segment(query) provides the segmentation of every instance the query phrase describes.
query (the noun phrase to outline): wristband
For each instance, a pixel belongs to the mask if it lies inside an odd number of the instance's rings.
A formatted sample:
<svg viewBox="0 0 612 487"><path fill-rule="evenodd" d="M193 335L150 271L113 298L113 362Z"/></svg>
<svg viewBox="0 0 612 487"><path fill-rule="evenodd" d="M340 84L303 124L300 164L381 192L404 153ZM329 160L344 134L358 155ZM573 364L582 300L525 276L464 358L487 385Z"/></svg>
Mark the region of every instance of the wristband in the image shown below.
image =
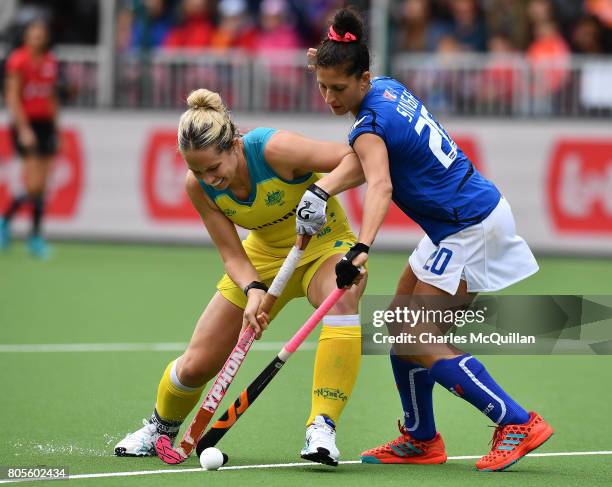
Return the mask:
<svg viewBox="0 0 612 487"><path fill-rule="evenodd" d="M262 290L266 292L268 291L268 286L264 283L260 281L253 281L243 288L244 295L245 294L248 298L248 292L252 289L258 289Z"/></svg>
<svg viewBox="0 0 612 487"><path fill-rule="evenodd" d="M359 242L350 248L346 255L346 259L350 262L352 263L352 261L355 257L361 253L365 253L368 254L370 247L367 245L360 242Z"/></svg>
<svg viewBox="0 0 612 487"><path fill-rule="evenodd" d="M328 201L329 195L327 192L313 183L307 189L324 201Z"/></svg>

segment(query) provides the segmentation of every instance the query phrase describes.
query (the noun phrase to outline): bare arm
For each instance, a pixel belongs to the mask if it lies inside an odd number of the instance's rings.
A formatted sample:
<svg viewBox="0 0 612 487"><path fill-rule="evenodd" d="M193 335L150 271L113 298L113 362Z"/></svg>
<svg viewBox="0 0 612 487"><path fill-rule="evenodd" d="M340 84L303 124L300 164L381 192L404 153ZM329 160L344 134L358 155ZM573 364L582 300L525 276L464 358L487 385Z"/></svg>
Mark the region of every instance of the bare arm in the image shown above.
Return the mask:
<svg viewBox="0 0 612 487"><path fill-rule="evenodd" d="M19 130L30 129L30 124L25 114L21 100L21 79L17 73L9 73L6 78L5 88L6 90L6 103L15 127Z"/></svg>
<svg viewBox="0 0 612 487"><path fill-rule="evenodd" d="M194 175L189 170L186 181L186 190L194 207L198 212L223 260L225 270L229 276L239 287L243 288L252 281L260 280L257 272L246 254L234 225L218 208L203 191Z"/></svg>
<svg viewBox="0 0 612 487"><path fill-rule="evenodd" d="M288 179L292 179L311 172L335 173L331 178L330 184L340 189L333 194L363 183L364 178L358 158L350 146L339 143L315 140L287 131L279 131L272 136L265 148L265 158L278 174Z"/></svg>
<svg viewBox="0 0 612 487"><path fill-rule="evenodd" d="M218 208L203 191L194 175L189 171L187 175L186 190L193 205L199 214L222 258L226 272L236 285L243 289L247 285L253 281L260 281L259 276L243 248L234 225ZM268 324L265 320L260 321L256 315L266 291L259 289L252 289L248 291L247 300L244 310L242 327L251 326L255 332L255 338L259 339Z"/></svg>
<svg viewBox="0 0 612 487"><path fill-rule="evenodd" d="M338 194L348 189L362 185L365 181L365 177L361 163L356 155L353 157L345 157L339 165L328 174L324 176L316 182L316 185L325 191L331 196Z"/></svg>
<svg viewBox="0 0 612 487"><path fill-rule="evenodd" d="M387 213L392 194L392 185L389 170L388 154L384 141L379 137L373 134L363 134L357 138L354 147L360 159L368 186L365 196L362 227L360 231L359 242L371 246Z"/></svg>

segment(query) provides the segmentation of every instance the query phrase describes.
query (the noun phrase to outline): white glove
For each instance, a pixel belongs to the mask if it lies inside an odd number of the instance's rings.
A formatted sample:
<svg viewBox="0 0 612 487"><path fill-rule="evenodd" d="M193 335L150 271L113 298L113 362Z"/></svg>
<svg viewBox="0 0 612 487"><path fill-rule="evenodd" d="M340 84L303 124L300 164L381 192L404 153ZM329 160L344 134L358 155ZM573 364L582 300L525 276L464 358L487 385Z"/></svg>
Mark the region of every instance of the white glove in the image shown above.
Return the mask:
<svg viewBox="0 0 612 487"><path fill-rule="evenodd" d="M314 235L320 232L323 227L326 223L326 207L329 196L326 192L314 184L311 184L302 197L297 207L296 220L296 234Z"/></svg>

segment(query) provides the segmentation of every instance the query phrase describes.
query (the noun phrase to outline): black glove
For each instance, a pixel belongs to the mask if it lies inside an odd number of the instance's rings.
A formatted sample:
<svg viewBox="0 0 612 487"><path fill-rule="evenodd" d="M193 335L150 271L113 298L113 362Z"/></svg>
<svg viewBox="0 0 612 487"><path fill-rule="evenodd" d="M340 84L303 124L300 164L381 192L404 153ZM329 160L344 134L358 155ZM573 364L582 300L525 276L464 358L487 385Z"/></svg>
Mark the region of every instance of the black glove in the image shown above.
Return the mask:
<svg viewBox="0 0 612 487"><path fill-rule="evenodd" d="M339 262L338 262L335 267L337 288L344 288L350 286L358 275L360 274L360 269L351 262L358 255L363 252L368 253L370 247L362 243L358 243L353 246Z"/></svg>

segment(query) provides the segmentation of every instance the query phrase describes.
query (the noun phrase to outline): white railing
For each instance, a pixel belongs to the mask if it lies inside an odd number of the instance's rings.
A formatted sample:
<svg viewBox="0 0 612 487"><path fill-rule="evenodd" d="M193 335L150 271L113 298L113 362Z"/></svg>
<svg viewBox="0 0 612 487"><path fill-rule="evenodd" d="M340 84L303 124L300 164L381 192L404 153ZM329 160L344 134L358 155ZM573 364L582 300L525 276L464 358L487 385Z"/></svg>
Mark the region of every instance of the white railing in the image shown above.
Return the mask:
<svg viewBox="0 0 612 487"><path fill-rule="evenodd" d="M73 46L63 45L53 50L58 58L60 66L60 96L64 105L78 107L94 107L99 106L99 96L100 76L103 65L100 61L101 50L94 46Z"/></svg>
<svg viewBox="0 0 612 487"><path fill-rule="evenodd" d="M323 112L327 110L318 92L314 76L306 70L304 50L277 52L268 57L257 57L241 51L222 52L211 50L193 51L177 50L157 51L147 55L127 54L116 56L110 68L106 62L105 52L96 47L80 47L58 46L55 51L61 65L63 101L65 105L79 107L107 107L171 109L183 109L187 94L193 89L204 87L220 93L231 109L242 111L287 112ZM575 56L563 63L531 65L524 56L463 55L445 56L400 54L391 59L391 74L404 83L436 114L455 116L528 117L592 117L605 118L612 115L612 57L595 57ZM6 48L0 45L0 59L6 55Z"/></svg>
<svg viewBox="0 0 612 487"><path fill-rule="evenodd" d="M532 64L523 56L464 55L458 56L430 56L401 54L395 57L392 62L394 76L405 84L434 112L446 115L516 117L532 116L549 117L574 117L579 116L610 117L612 112L612 57L574 56L566 61Z"/></svg>
<svg viewBox="0 0 612 487"><path fill-rule="evenodd" d="M326 110L324 104L320 98L312 74L305 68L305 56L303 50L275 52L273 58L256 57L242 51L222 52L211 50L201 51L171 50L156 52L148 56L123 55L116 70L116 104L120 106L156 108L183 108L186 97L191 90L203 87L221 93L225 101L233 110L250 111L288 111L317 112Z"/></svg>

